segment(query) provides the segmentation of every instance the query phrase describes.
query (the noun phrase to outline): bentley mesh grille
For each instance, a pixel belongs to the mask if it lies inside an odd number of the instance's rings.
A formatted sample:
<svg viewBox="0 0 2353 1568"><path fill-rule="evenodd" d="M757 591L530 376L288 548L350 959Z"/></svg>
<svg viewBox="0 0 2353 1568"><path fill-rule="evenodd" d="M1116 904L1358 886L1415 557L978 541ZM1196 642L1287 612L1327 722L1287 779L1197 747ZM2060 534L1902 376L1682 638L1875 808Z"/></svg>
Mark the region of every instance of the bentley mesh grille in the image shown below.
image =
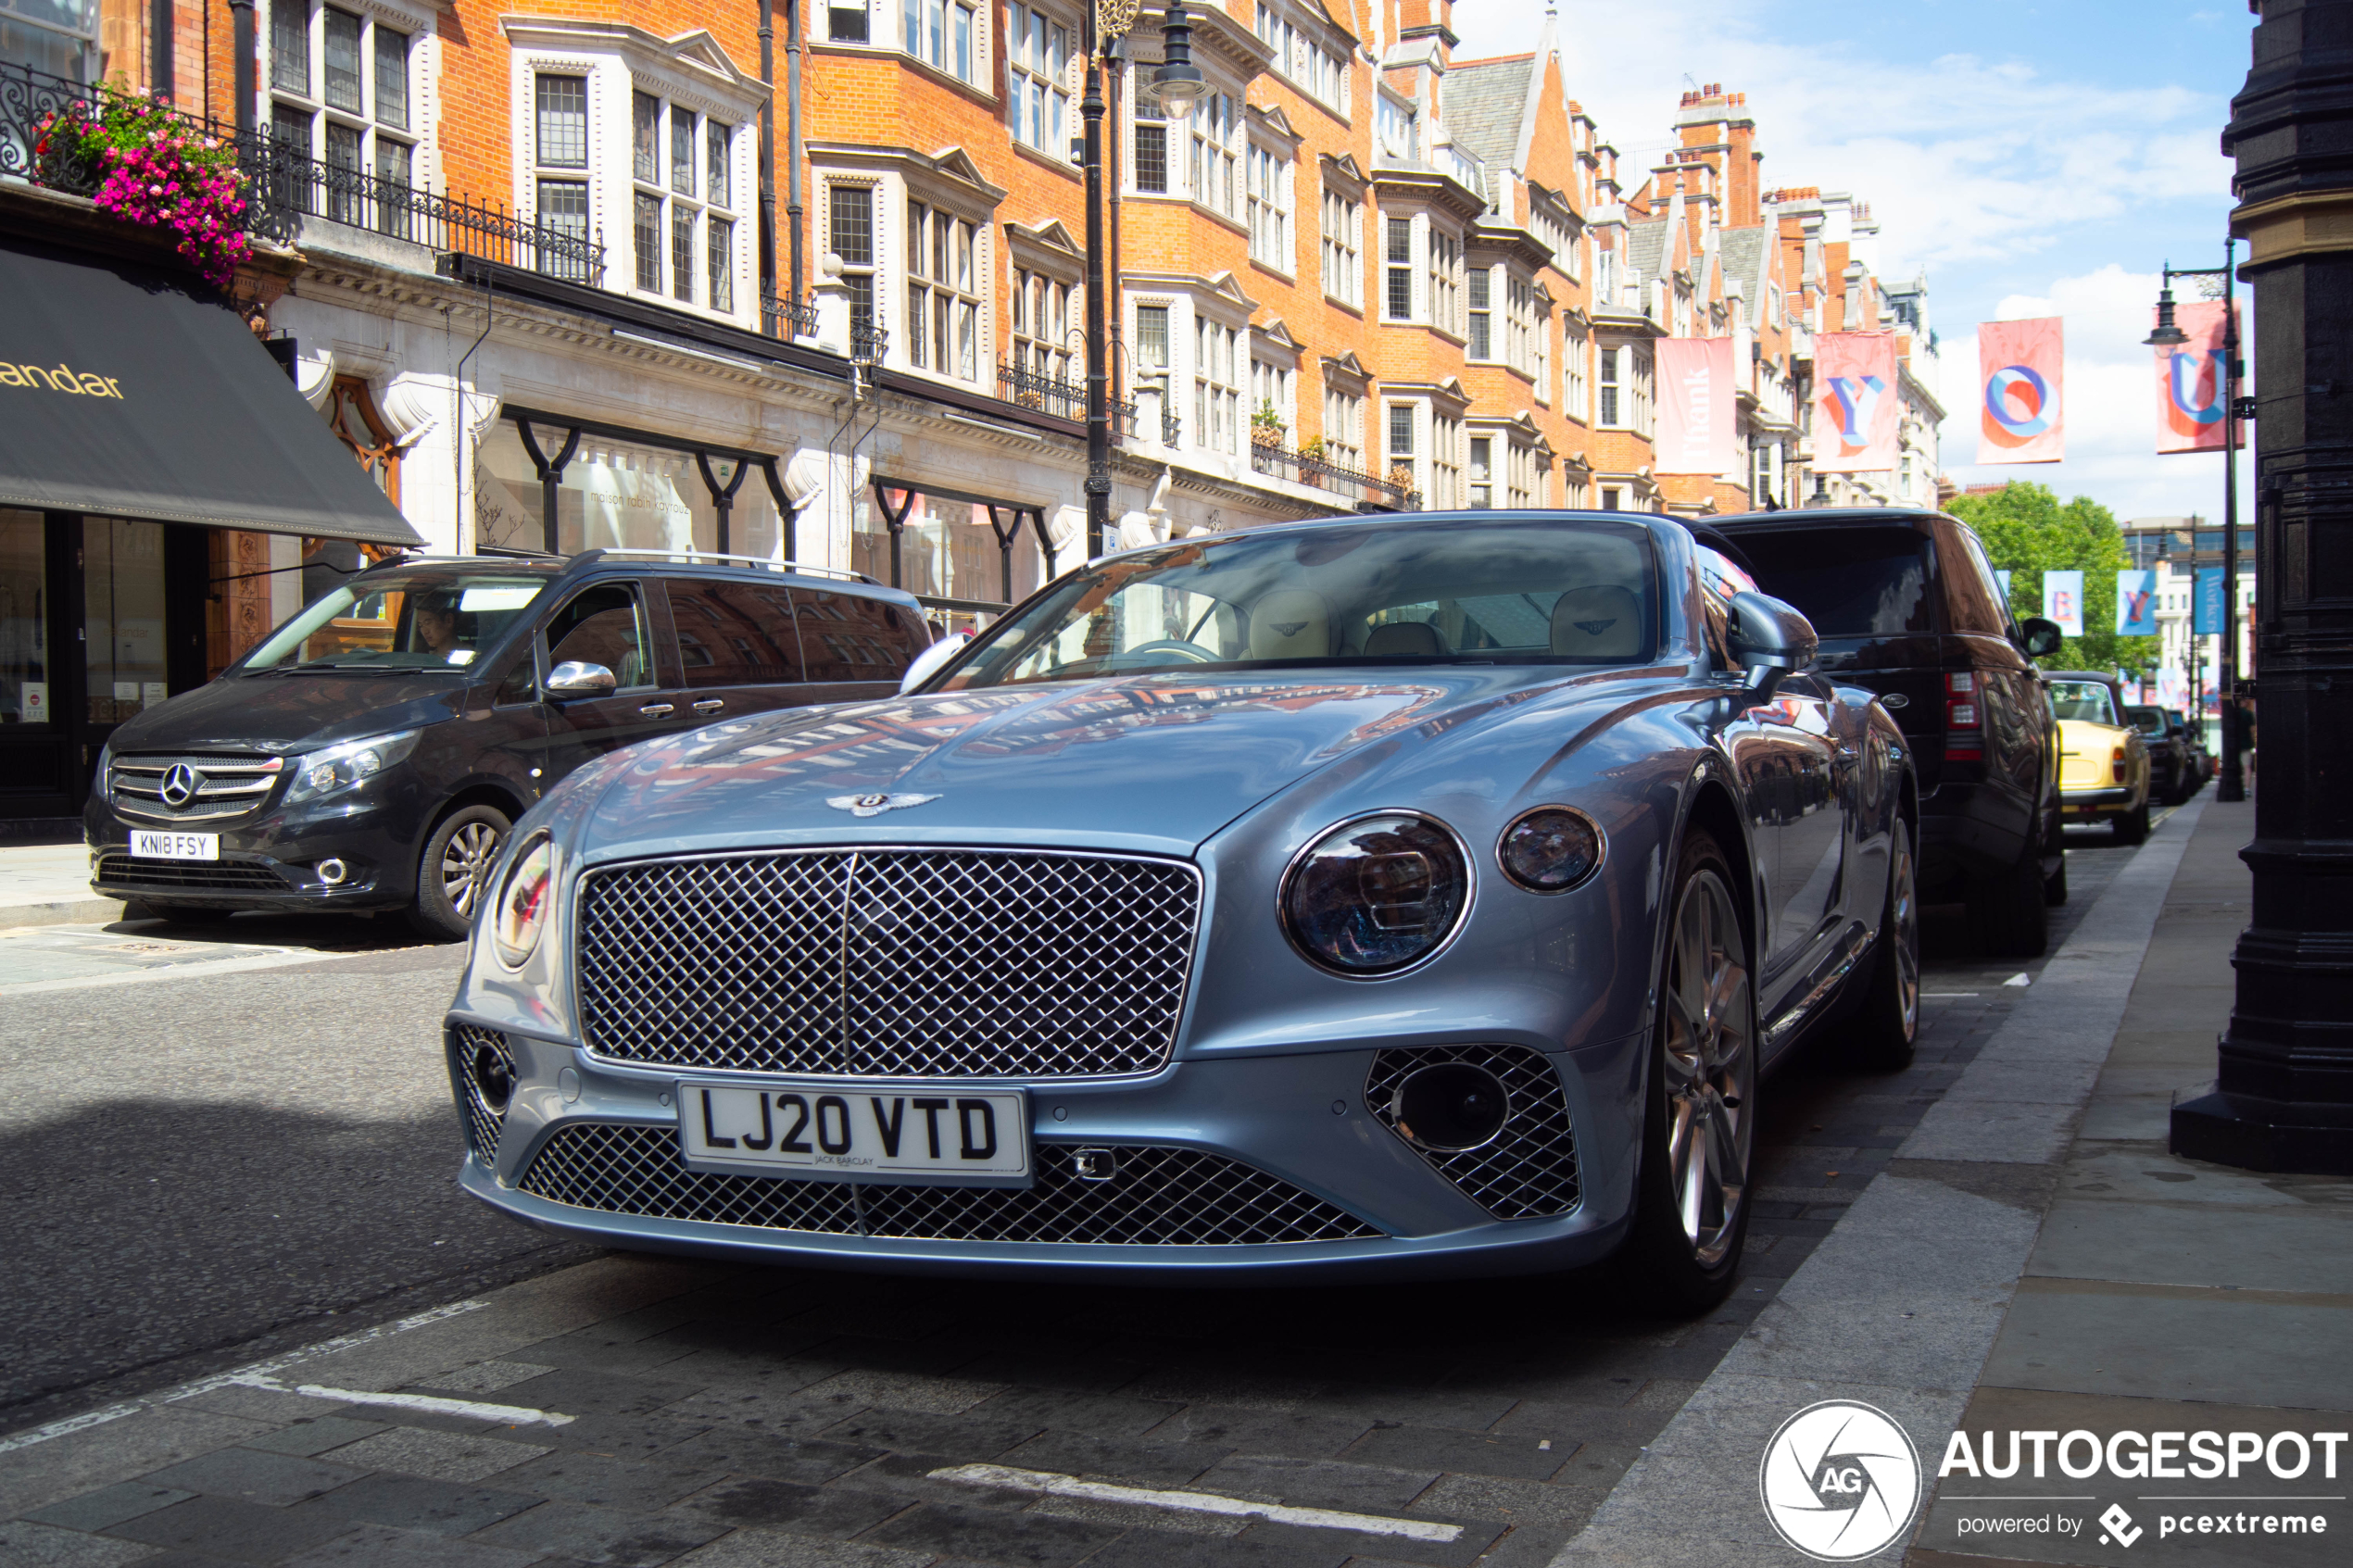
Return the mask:
<svg viewBox="0 0 2353 1568"><path fill-rule="evenodd" d="M502 1033L463 1023L456 1026L459 1071L470 1135L475 1155L484 1166L494 1166L506 1108L493 1109L485 1099L471 1069L477 1051L486 1047L495 1053L505 1069L510 1083L514 1081L515 1067L510 1047Z"/></svg>
<svg viewBox="0 0 2353 1568"><path fill-rule="evenodd" d="M1382 1232L1278 1178L1236 1161L1195 1150L1126 1146L1109 1149L1109 1175L1084 1179L1074 1169L1075 1146L1038 1145L1038 1184L1029 1189L883 1185L692 1172L683 1164L674 1129L662 1125L573 1123L555 1130L517 1184L522 1190L560 1204L606 1212L837 1235L936 1240L1167 1246L1274 1245L1378 1237Z"/></svg>
<svg viewBox="0 0 2353 1568"><path fill-rule="evenodd" d="M278 872L263 865L235 862L175 862L139 860L120 853L101 857L97 880L105 885L193 891L277 893L288 891L291 885Z"/></svg>
<svg viewBox="0 0 2353 1568"><path fill-rule="evenodd" d="M578 971L586 1038L594 1050L620 1060L684 1066L885 1077L1050 1077L1150 1073L1168 1060L1184 998L1198 916L1200 880L1192 866L1164 860L985 850L862 849L797 852L642 862L590 872L581 880Z"/></svg>
<svg viewBox="0 0 2353 1568"><path fill-rule="evenodd" d="M1368 1076L1365 1099L1373 1114L1409 1144L1430 1165L1500 1220L1558 1215L1575 1209L1580 1198L1580 1179L1573 1130L1564 1087L1542 1053L1518 1046L1468 1045L1378 1051ZM1393 1100L1400 1084L1418 1067L1456 1062L1466 1063L1491 1071L1505 1087L1506 1114L1499 1135L1477 1148L1453 1152L1425 1148L1400 1130Z"/></svg>

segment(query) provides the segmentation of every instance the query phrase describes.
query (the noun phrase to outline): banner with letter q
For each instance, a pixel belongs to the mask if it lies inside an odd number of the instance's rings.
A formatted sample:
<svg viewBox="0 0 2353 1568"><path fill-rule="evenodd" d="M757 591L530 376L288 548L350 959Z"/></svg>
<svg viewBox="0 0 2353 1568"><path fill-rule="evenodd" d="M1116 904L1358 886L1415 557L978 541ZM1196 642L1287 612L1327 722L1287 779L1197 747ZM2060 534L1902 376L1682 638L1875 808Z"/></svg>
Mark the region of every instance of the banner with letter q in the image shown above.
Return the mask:
<svg viewBox="0 0 2353 1568"><path fill-rule="evenodd" d="M2064 345L2061 318L1982 322L1978 332L1982 378L1978 463L1983 465L2054 462L2064 459L2063 402Z"/></svg>

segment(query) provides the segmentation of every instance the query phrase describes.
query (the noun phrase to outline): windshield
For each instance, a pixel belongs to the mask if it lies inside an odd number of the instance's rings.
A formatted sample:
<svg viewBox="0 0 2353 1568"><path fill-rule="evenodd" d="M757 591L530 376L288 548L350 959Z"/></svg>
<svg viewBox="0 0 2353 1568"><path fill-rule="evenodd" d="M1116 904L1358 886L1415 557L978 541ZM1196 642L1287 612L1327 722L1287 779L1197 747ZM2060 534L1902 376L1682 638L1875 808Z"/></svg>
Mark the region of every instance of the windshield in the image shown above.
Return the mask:
<svg viewBox="0 0 2353 1568"><path fill-rule="evenodd" d="M1648 533L1639 525L1586 520L1486 521L1387 521L1197 537L1075 572L990 629L943 689L963 689L1159 671L1460 663L1634 664L1650 659L1656 641L1656 596Z"/></svg>
<svg viewBox="0 0 2353 1568"><path fill-rule="evenodd" d="M2127 707L2126 712L2132 723L2143 733L2154 735L2165 735L2168 728L2166 716L2163 710L2153 707Z"/></svg>
<svg viewBox="0 0 2353 1568"><path fill-rule="evenodd" d="M2062 721L2082 721L2111 725L2119 724L2111 692L2106 684L2097 682L2076 680L2053 680L2050 684L2056 718Z"/></svg>
<svg viewBox="0 0 2353 1568"><path fill-rule="evenodd" d="M1894 528L1763 529L1741 532L1737 541L1755 567L1762 591L1787 602L1806 616L1819 636L1887 636L1937 632L1926 565L1930 541L1908 526Z"/></svg>
<svg viewBox="0 0 2353 1568"><path fill-rule="evenodd" d="M316 599L273 633L246 660L244 671L314 670L452 670L464 668L497 643L527 612L548 581L543 575L474 571L459 565L366 573Z"/></svg>

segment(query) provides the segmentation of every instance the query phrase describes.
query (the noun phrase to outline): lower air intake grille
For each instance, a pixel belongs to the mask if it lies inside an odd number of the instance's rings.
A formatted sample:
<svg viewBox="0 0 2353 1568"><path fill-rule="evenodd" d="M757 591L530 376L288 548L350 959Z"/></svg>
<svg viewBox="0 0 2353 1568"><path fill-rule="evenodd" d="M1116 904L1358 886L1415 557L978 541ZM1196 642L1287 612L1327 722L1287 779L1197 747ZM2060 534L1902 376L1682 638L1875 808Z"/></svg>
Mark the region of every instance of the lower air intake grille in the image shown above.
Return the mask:
<svg viewBox="0 0 2353 1568"><path fill-rule="evenodd" d="M503 1104L494 1109L485 1098L472 1068L478 1054L485 1049L492 1053L510 1085L514 1081L515 1070L510 1048L503 1034L469 1024L455 1027L458 1071L471 1140L475 1156L484 1166L494 1166L506 1108Z"/></svg>
<svg viewBox="0 0 2353 1568"><path fill-rule="evenodd" d="M1235 1161L1198 1151L1143 1147L1089 1148L1091 1180L1076 1173L1074 1146L1038 1145L1037 1185L1030 1189L883 1185L697 1173L683 1166L674 1128L660 1125L573 1123L555 1131L517 1184L522 1190L558 1203L605 1212L838 1235L938 1240L1167 1246L1292 1244L1377 1237L1384 1233L1273 1176Z"/></svg>
<svg viewBox="0 0 2353 1568"><path fill-rule="evenodd" d="M1473 1045L1378 1051L1367 1079L1365 1100L1375 1116L1410 1144L1426 1161L1498 1219L1547 1217L1568 1212L1579 1202L1580 1183L1576 1147L1565 1091L1552 1066L1542 1054L1526 1047ZM1400 1131L1393 1101L1400 1084L1417 1068L1453 1062L1467 1063L1493 1073L1505 1088L1506 1114L1499 1134L1485 1145L1452 1152L1423 1147Z"/></svg>
<svg viewBox="0 0 2353 1568"><path fill-rule="evenodd" d="M282 893L289 890L289 883L273 869L257 864L232 862L164 862L134 859L127 855L111 854L101 858L97 879L103 885L175 891Z"/></svg>

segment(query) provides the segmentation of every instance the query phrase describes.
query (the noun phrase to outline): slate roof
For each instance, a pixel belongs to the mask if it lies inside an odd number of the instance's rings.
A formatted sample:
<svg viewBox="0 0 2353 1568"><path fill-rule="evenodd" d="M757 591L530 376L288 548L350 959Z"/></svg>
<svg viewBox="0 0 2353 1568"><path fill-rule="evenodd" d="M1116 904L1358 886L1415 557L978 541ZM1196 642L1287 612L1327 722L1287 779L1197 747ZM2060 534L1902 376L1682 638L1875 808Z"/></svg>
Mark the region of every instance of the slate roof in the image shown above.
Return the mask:
<svg viewBox="0 0 2353 1568"><path fill-rule="evenodd" d="M1634 280L1644 282L1662 276L1670 219L1661 219L1629 221L1627 225L1628 259L1629 273Z"/></svg>
<svg viewBox="0 0 2353 1568"><path fill-rule="evenodd" d="M1442 116L1457 147L1485 161L1491 169L1501 169L1514 166L1531 77L1539 63L1533 56L1453 66L1443 79Z"/></svg>
<svg viewBox="0 0 2353 1568"><path fill-rule="evenodd" d="M1763 310L1765 264L1768 254L1768 230L1765 225L1728 228L1719 232L1719 260L1727 285L1735 281L1740 283L1752 320Z"/></svg>

